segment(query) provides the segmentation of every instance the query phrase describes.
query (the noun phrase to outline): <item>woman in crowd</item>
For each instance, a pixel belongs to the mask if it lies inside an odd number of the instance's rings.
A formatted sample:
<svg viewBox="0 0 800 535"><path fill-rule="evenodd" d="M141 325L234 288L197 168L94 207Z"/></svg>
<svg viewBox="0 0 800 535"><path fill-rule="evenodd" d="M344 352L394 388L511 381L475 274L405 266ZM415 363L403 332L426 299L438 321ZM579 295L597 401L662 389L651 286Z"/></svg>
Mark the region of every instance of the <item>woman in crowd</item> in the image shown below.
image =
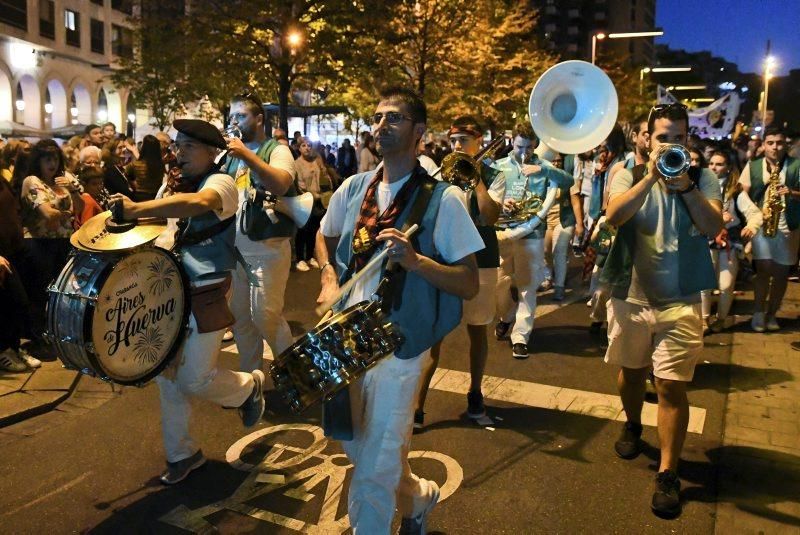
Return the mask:
<svg viewBox="0 0 800 535"><path fill-rule="evenodd" d="M699 148L694 147L690 147L689 152L691 159L691 167L703 168L707 167L707 162L702 150Z"/></svg>
<svg viewBox="0 0 800 535"><path fill-rule="evenodd" d="M45 139L34 145L30 155L28 174L20 186L23 222L29 233L28 246L33 262L38 267L32 275L30 298L33 308L33 336L41 336L45 326L46 287L65 265L70 246L69 238L74 230L75 214L83 210L83 201L80 196L80 187L71 175L67 176L63 152L52 139Z"/></svg>
<svg viewBox="0 0 800 535"><path fill-rule="evenodd" d="M139 158L125 167L125 173L130 183L137 184L133 200L140 202L154 199L165 178L165 168L161 153L161 145L157 138L151 135L143 137Z"/></svg>
<svg viewBox="0 0 800 535"><path fill-rule="evenodd" d="M360 156L358 172L366 172L376 169L380 161L375 145L374 137L370 134L366 134L364 137L364 144L360 152Z"/></svg>
<svg viewBox="0 0 800 535"><path fill-rule="evenodd" d="M125 173L124 164L126 149L126 145L118 138L114 138L105 145L103 151L103 159L105 175L105 188L111 194L119 193L133 199L134 195L135 184L130 184ZM127 152L131 152L130 147L127 147Z"/></svg>
<svg viewBox="0 0 800 535"><path fill-rule="evenodd" d="M0 152L0 176L10 183L12 179L16 160L20 153L28 153L30 150L30 143L25 140L9 139Z"/></svg>
<svg viewBox="0 0 800 535"><path fill-rule="evenodd" d="M739 173L733 165L730 154L723 151L713 152L708 168L717 175L723 199L723 221L725 226L715 239L709 241L714 266L717 273L719 296L715 321L709 323L709 329L714 332L719 332L727 326L727 319L733 300L735 283L739 265L739 256L743 251L744 243L752 239L762 224L762 213L739 184ZM712 291L702 291L702 309L704 319L708 320L710 316L712 297Z"/></svg>

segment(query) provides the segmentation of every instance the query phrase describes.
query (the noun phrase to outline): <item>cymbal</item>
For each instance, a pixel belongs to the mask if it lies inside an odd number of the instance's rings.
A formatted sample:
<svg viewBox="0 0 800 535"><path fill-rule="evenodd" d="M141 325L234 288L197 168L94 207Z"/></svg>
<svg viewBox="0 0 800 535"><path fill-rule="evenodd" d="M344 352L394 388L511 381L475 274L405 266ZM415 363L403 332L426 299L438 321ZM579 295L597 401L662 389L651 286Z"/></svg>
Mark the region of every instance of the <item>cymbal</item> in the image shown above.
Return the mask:
<svg viewBox="0 0 800 535"><path fill-rule="evenodd" d="M78 230L71 235L70 240L71 245L76 248L85 251L92 252L96 252L95 250L91 249L88 248L82 245L78 240Z"/></svg>
<svg viewBox="0 0 800 535"><path fill-rule="evenodd" d="M78 242L77 248L97 252L125 251L143 245L155 240L167 227L165 220L153 218L139 219L134 227L124 232L114 232L106 226L111 217L111 211L106 211L93 217L83 224L79 230L74 233L70 243Z"/></svg>

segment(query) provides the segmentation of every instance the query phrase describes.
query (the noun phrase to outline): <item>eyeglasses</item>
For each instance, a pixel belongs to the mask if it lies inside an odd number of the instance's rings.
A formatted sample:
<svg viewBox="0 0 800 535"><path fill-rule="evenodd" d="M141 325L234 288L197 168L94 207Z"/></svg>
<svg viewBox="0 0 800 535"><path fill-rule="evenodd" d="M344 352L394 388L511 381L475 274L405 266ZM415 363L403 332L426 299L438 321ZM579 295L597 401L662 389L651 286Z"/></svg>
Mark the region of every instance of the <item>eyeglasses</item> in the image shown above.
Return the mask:
<svg viewBox="0 0 800 535"><path fill-rule="evenodd" d="M672 109L681 110L686 113L687 106L683 104L679 103L665 103L663 104L658 104L652 107L649 113L648 118L648 123L650 123L654 118L658 118L664 115L666 111Z"/></svg>
<svg viewBox="0 0 800 535"><path fill-rule="evenodd" d="M413 119L410 117L398 112L392 112L380 113L381 112L373 114L372 120L373 124L378 124L385 118L387 123L391 125L398 125L401 121L406 120L412 121Z"/></svg>

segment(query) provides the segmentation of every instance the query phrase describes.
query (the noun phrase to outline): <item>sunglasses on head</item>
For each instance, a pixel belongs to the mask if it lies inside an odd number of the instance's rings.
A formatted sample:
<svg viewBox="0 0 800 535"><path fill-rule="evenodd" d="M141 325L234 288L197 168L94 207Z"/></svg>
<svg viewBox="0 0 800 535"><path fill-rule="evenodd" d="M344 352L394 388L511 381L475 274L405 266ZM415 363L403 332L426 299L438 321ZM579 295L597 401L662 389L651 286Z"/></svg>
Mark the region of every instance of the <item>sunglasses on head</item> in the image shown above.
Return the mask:
<svg viewBox="0 0 800 535"><path fill-rule="evenodd" d="M685 112L688 109L686 105L679 103L665 103L663 104L658 104L652 107L649 113L648 118L648 123L650 123L653 118L657 118L663 114L668 110L672 109L681 110Z"/></svg>
<svg viewBox="0 0 800 535"><path fill-rule="evenodd" d="M263 109L263 104L262 102L255 93L248 91L235 95L234 100L246 100L251 102L257 105L261 109Z"/></svg>

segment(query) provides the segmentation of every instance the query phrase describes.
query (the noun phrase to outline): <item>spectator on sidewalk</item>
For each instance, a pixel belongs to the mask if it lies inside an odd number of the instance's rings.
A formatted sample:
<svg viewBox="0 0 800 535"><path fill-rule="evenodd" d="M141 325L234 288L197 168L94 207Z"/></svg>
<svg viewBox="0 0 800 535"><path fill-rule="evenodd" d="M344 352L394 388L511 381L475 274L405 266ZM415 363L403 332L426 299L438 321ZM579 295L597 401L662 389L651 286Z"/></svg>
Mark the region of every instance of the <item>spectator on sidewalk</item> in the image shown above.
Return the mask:
<svg viewBox="0 0 800 535"><path fill-rule="evenodd" d="M380 162L380 158L375 147L375 142L373 136L368 133L364 136L364 140L360 154L358 173L375 170Z"/></svg>
<svg viewBox="0 0 800 535"><path fill-rule="evenodd" d="M107 195L104 188L104 173L101 167L89 167L82 170L79 177L85 191L80 195L84 202L82 211L76 218L78 227L82 226L88 220L104 211L104 206L108 201Z"/></svg>
<svg viewBox="0 0 800 535"><path fill-rule="evenodd" d="M143 139L139 158L125 167L125 174L129 181L136 184L136 189L133 199L137 202L154 199L165 179L164 163L161 153L161 147L159 142L153 135L146 135Z"/></svg>
<svg viewBox="0 0 800 535"><path fill-rule="evenodd" d="M337 172L344 180L356 173L357 167L357 162L356 153L350 142L349 138L346 138L339 149L336 160L337 164Z"/></svg>

